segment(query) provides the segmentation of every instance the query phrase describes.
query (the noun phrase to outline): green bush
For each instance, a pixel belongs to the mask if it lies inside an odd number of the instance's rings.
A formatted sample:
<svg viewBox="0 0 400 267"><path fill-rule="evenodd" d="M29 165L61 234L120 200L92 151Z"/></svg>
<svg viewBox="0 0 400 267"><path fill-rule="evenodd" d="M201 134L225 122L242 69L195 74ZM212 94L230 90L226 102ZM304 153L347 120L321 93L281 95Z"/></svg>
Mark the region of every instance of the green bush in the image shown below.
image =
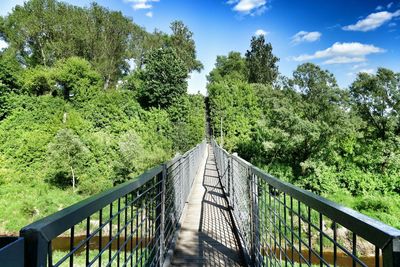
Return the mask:
<svg viewBox="0 0 400 267"><path fill-rule="evenodd" d="M371 212L375 211L389 213L393 210L391 210L391 205L392 205L390 201L388 203L387 199L382 199L381 197L371 196L367 196L360 198L360 200L356 202L355 208L360 211L365 212Z"/></svg>
<svg viewBox="0 0 400 267"><path fill-rule="evenodd" d="M325 193L330 193L334 192L338 189L337 174L334 168L326 165L324 162L311 160L307 160L301 164L302 170L303 175L297 178L297 183L302 187L313 192L318 194Z"/></svg>

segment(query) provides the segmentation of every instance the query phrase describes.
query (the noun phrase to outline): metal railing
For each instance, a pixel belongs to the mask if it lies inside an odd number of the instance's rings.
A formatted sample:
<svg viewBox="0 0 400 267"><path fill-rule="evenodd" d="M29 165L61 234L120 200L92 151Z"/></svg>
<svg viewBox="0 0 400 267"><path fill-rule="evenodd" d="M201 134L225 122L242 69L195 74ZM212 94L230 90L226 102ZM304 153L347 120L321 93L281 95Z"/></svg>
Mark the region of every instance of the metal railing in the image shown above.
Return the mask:
<svg viewBox="0 0 400 267"><path fill-rule="evenodd" d="M174 242L174 235L179 226L179 221L196 174L205 152L206 144L204 141L193 149L169 162L155 167L145 172L134 180L119 185L105 192L96 195L27 226L20 231L20 236L24 238L25 256L25 266L37 267L44 266L162 266Z"/></svg>
<svg viewBox="0 0 400 267"><path fill-rule="evenodd" d="M241 245L247 258L248 264L252 266L394 266L400 266L400 231L383 223L288 183L282 181L266 173L242 159L236 155L231 155L212 140L217 166L223 187L233 214Z"/></svg>

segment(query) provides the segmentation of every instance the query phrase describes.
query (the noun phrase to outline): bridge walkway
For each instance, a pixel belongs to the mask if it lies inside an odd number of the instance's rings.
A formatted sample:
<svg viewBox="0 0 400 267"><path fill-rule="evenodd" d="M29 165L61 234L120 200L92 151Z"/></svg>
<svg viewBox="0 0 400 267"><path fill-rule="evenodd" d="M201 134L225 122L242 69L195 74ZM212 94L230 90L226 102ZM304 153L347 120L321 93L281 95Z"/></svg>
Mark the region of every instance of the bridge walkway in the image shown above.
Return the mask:
<svg viewBox="0 0 400 267"><path fill-rule="evenodd" d="M208 155L204 169L203 175L198 175L195 180L184 217L172 262L171 266L244 266L243 257L233 230L234 226L231 219L227 202L222 190L218 175L212 146L208 145Z"/></svg>

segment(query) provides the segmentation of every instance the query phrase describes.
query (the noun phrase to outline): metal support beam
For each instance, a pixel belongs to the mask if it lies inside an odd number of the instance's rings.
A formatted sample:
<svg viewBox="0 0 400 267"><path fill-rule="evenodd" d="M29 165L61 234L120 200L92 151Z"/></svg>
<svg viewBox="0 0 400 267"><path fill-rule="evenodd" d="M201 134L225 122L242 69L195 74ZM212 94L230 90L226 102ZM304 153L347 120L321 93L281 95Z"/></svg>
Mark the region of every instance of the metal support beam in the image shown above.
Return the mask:
<svg viewBox="0 0 400 267"><path fill-rule="evenodd" d="M396 237L398 238L393 239L382 249L383 259L383 266L385 267L400 266L400 237Z"/></svg>
<svg viewBox="0 0 400 267"><path fill-rule="evenodd" d="M47 267L47 258L49 243L44 237L41 232L34 229L27 228L27 229L23 228L20 233L20 236L24 238L25 252L25 267Z"/></svg>

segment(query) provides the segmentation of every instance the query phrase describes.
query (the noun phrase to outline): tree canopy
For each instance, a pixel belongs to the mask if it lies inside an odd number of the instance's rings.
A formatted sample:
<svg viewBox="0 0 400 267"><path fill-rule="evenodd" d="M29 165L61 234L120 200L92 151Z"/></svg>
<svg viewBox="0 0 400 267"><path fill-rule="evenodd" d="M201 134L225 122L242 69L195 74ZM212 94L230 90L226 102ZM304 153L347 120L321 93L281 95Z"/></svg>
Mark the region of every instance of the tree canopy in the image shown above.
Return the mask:
<svg viewBox="0 0 400 267"><path fill-rule="evenodd" d="M272 52L272 47L271 43L266 43L265 37L263 34L258 36L253 36L251 40L251 48L247 51L245 55L246 59L246 64L248 72L248 81L251 83L258 83L269 84L275 81L279 74L278 69L277 63L279 60Z"/></svg>
<svg viewBox="0 0 400 267"><path fill-rule="evenodd" d="M347 88L340 88L333 74L319 66L312 63L301 64L294 70L291 77L278 76L278 60L272 53L272 45L266 42L264 36L252 37L249 49L243 59L238 51L217 57L215 66L208 76L208 90L211 120L214 136L228 150L234 152L280 179L290 182L336 201L340 202L397 227L400 226L395 219L400 212L395 203L400 203L400 178L399 174L400 152L399 131L400 121L399 110L400 74L380 67L375 74L359 73L354 82ZM392 200L391 204L385 203L388 199Z"/></svg>
<svg viewBox="0 0 400 267"><path fill-rule="evenodd" d="M232 51L226 56L217 56L217 57L214 69L210 73L207 78L210 83L219 81L223 79L227 79L230 78L245 81L247 80L247 73L246 62L239 52Z"/></svg>
<svg viewBox="0 0 400 267"><path fill-rule="evenodd" d="M178 153L183 153L203 140L205 133L204 96L187 94L187 79L190 71L202 69L202 65L196 57L196 48L192 31L182 22L172 22L170 34L156 30L150 34L120 12L111 11L95 3L85 7L79 7L54 0L31 0L14 8L10 14L0 18L0 38L8 43L8 47L0 51L0 196L0 234L14 234L23 226L89 196L136 177L146 170L171 158Z"/></svg>
<svg viewBox="0 0 400 267"><path fill-rule="evenodd" d="M141 74L143 82L143 86L139 98L143 106L148 107L159 107L164 108L169 106L181 96L186 93L187 87L188 70L183 62L172 48L160 48L149 53L146 57L145 62L145 66Z"/></svg>
<svg viewBox="0 0 400 267"><path fill-rule="evenodd" d="M10 14L0 20L0 36L9 44L9 48L15 52L16 56L25 66L34 67L38 65L50 67L60 60L76 56L85 59L91 63L96 71L101 75L106 89L117 83L120 78L128 73L129 67L128 61L134 62L135 66L139 68L143 67L145 56L150 50L166 47L174 49L179 57L184 63L189 72L194 70L199 71L204 67L196 57L196 48L192 33L182 21L172 21L171 26L172 35L157 31L149 34L141 27L132 22L132 20L124 16L121 12L111 11L93 2L89 7L79 7L54 0L31 0L26 2L21 6L16 6Z"/></svg>
<svg viewBox="0 0 400 267"><path fill-rule="evenodd" d="M200 72L203 67L202 63L196 59L196 50L195 43L193 39L193 34L185 24L181 21L173 21L170 27L172 31L171 36L167 40L167 46L175 48L178 56L184 63L189 72L196 71Z"/></svg>

